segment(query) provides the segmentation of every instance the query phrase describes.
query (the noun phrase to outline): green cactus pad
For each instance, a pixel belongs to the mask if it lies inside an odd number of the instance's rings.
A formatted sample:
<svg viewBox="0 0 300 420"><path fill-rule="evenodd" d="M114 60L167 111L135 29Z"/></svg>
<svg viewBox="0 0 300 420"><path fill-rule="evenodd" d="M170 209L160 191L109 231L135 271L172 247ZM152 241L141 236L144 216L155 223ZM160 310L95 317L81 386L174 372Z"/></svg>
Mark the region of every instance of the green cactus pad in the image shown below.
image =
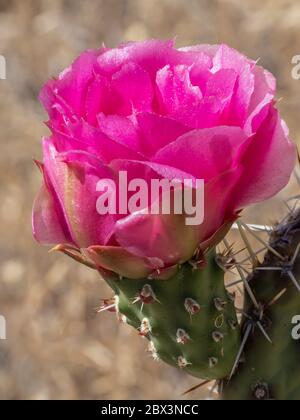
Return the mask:
<svg viewBox="0 0 300 420"><path fill-rule="evenodd" d="M286 261L282 261L271 252L267 253L263 267L285 267L284 271L256 271L250 278L250 285L256 297L264 309L264 315L261 323L274 344L269 343L257 327L252 332L247 343L242 361L233 380L224 388L224 400L300 400L300 341L292 337L292 321L295 316L300 314L300 294L288 274L290 270L300 284L300 252L298 255L293 266L289 266L300 240L300 214L298 213L283 224L278 226L271 238L271 246L284 257ZM255 315L255 310L249 298L246 298L245 311L251 316ZM244 332L250 322L246 318L244 322Z"/></svg>
<svg viewBox="0 0 300 420"><path fill-rule="evenodd" d="M141 279L141 280L105 278L116 294L118 303L118 310L124 320L139 331L140 335L145 336L150 342L150 349L155 359L159 359L192 375L204 379L219 379L229 376L240 345L240 333L233 301L224 286L224 273L215 260L215 256L212 252L208 258L208 263L206 267L201 269L193 267L189 262L183 265L174 276L167 280L157 280Z"/></svg>

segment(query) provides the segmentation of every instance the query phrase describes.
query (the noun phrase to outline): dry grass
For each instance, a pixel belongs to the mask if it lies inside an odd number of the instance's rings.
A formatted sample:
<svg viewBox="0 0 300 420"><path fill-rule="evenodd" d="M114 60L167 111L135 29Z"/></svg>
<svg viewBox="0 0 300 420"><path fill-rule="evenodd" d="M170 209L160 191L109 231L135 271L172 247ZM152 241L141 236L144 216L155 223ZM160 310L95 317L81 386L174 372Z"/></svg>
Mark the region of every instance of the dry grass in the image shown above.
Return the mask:
<svg viewBox="0 0 300 420"><path fill-rule="evenodd" d="M145 353L145 343L129 328L118 326L113 316L105 315L97 316L95 310L101 297L109 296L110 292L95 274L58 255L48 255L46 250L37 246L31 237L30 214L33 198L39 184L39 176L31 161L32 157L40 157L40 137L47 132L41 122L45 117L37 101L37 94L43 82L66 66L82 49L99 46L103 41L109 46L115 46L120 40L153 37L169 38L178 35L178 45L203 42L226 42L255 58L261 57L261 63L274 72L279 82L280 107L289 124L294 140L299 141L300 83L291 78L291 57L300 53L299 27L300 5L297 0L223 0L67 0L0 0L0 53L6 56L8 64L8 80L0 81L1 137L0 167L1 171L0 211L0 312L7 317L9 340L0 342L0 399L7 399L122 399L146 399L179 398L182 392L198 382L161 364L155 364ZM268 222L284 211L278 198L248 212L247 218L253 222ZM206 389L192 394L193 398L204 398L207 394Z"/></svg>

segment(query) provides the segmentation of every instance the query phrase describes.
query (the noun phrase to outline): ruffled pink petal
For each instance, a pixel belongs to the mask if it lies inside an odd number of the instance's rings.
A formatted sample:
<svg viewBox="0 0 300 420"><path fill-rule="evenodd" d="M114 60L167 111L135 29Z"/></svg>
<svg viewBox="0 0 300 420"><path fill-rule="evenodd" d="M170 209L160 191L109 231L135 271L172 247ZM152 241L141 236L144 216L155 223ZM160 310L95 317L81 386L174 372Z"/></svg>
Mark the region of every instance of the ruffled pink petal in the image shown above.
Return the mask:
<svg viewBox="0 0 300 420"><path fill-rule="evenodd" d="M115 238L119 244L133 254L142 257L161 258L167 266L185 262L191 258L200 244L206 244L210 245L214 239L215 232L219 231L224 224L232 222L236 216L229 206L234 187L241 174L242 167L235 167L215 178L205 185L204 194L205 194L204 207L204 220L202 224L190 226L187 223L187 215L184 213L180 215L170 214L161 214L156 215L147 209L134 213L127 217L117 222L116 227ZM169 194L163 194L159 200L161 202L169 198ZM152 210L158 203L153 203Z"/></svg>
<svg viewBox="0 0 300 420"><path fill-rule="evenodd" d="M158 70L162 68L167 64L174 65L184 64L189 66L195 64L198 60L199 64L206 65L210 68L212 67L212 57L205 50L201 51L194 51L193 48L179 49L174 48L175 40L147 40L149 41L137 42L131 42L125 43L120 46L116 55L112 53L106 55L105 60L109 57L111 61L110 64L114 64L114 72L129 60L139 65L148 71L150 75L155 76ZM117 54L120 58L116 57Z"/></svg>
<svg viewBox="0 0 300 420"><path fill-rule="evenodd" d="M94 78L94 71L97 61L96 51L90 49L89 51L83 52L73 64L63 72L60 75L56 85L57 93L60 96L65 100L77 115L83 115L85 110L84 108L87 91L89 84Z"/></svg>
<svg viewBox="0 0 300 420"><path fill-rule="evenodd" d="M133 111L151 111L154 94L152 84L150 77L146 71L138 65L133 63L130 63L123 66L120 71L114 74L112 78L111 85L112 94L114 99L114 108L111 113L127 116L132 114Z"/></svg>
<svg viewBox="0 0 300 420"><path fill-rule="evenodd" d="M192 180L194 184L196 181L196 177L175 167L170 166L165 164L160 164L155 162L145 161L134 161L117 159L111 162L110 166L116 174L120 171L126 171L128 176L128 180L139 179L144 179L147 183L150 188L151 184L151 179L157 179L178 180L182 182L185 180Z"/></svg>
<svg viewBox="0 0 300 420"><path fill-rule="evenodd" d="M245 131L250 134L255 133L259 128L263 121L267 117L271 105L274 100L276 92L276 80L272 74L266 70L258 66L253 69L253 73L255 77L255 85L254 90L249 107L248 116L245 127Z"/></svg>
<svg viewBox="0 0 300 420"><path fill-rule="evenodd" d="M296 150L294 145L289 139L287 126L281 119L277 110L271 107L268 117L266 118L241 159L241 163L244 167L243 174L237 185L231 206L238 210L248 205L260 202L273 196L287 185L296 162Z"/></svg>
<svg viewBox="0 0 300 420"><path fill-rule="evenodd" d="M210 69L212 69L213 65L212 58L208 54L203 51L194 51L191 49L185 48L187 49L175 49L174 56L172 60L170 60L169 64L177 65L184 64L182 65L192 66L196 70L200 72L205 72L210 73Z"/></svg>
<svg viewBox="0 0 300 420"><path fill-rule="evenodd" d="M191 53L202 54L204 54L208 56L212 59L214 58L217 52L220 47L220 45L202 44L199 44L195 45L179 48L179 51Z"/></svg>
<svg viewBox="0 0 300 420"><path fill-rule="evenodd" d="M214 65L212 72L216 72L220 70L231 69L235 71L238 75L238 80L232 102L229 118L227 122L228 125L234 125L242 127L245 125L251 100L252 95L254 91L255 80L253 72L255 62L249 59L242 54L226 45L222 44L219 47L213 59Z"/></svg>
<svg viewBox="0 0 300 420"><path fill-rule="evenodd" d="M249 109L249 113L254 112L257 107L263 102L266 96L270 96L274 98L276 93L276 80L274 76L270 72L259 66L255 66L252 71L254 75L255 79L255 86L253 94L251 98Z"/></svg>
<svg viewBox="0 0 300 420"><path fill-rule="evenodd" d="M231 205L234 195L236 185L242 174L243 170L242 165L236 165L229 170L223 173L221 173L205 185L204 212L204 221L198 228L199 242L203 250L212 244L216 244L216 238L219 238L226 229L223 230L222 227L227 226L237 218L236 212Z"/></svg>
<svg viewBox="0 0 300 420"><path fill-rule="evenodd" d="M211 71L213 64L212 58L206 53L203 51L193 51L193 49L185 48L187 49L177 49L174 57L174 61L167 63L174 65L178 65L182 64L186 66L190 69L189 76L191 82L193 86L199 87L201 92L205 92L207 83L212 74Z"/></svg>
<svg viewBox="0 0 300 420"><path fill-rule="evenodd" d="M86 92L85 103L85 110L84 117L87 122L95 127L97 124L97 115L101 112L109 113L112 108L113 110L114 102L112 98L111 91L108 79L100 75L95 75L95 78L90 82Z"/></svg>
<svg viewBox="0 0 300 420"><path fill-rule="evenodd" d="M41 91L39 96L40 100L48 114L50 118L48 124L50 128L62 129L62 128L66 123L73 122L77 120L77 118L72 109L66 102L64 99L57 94L57 89L56 87L57 81L53 80L49 80L46 84Z"/></svg>
<svg viewBox="0 0 300 420"><path fill-rule="evenodd" d="M187 66L181 65L173 67L167 65L157 73L157 77L156 80L159 93L158 97L160 105L160 109L161 113L168 115L177 119L182 123L186 123L190 126L195 116L196 111L198 108L203 95L198 86L193 86L190 80L189 73L191 69Z"/></svg>
<svg viewBox="0 0 300 420"><path fill-rule="evenodd" d="M146 156L150 157L168 144L189 131L190 131L190 128L173 119L152 113L140 113L136 115L136 119L140 133L141 140L141 147L142 151Z"/></svg>
<svg viewBox="0 0 300 420"><path fill-rule="evenodd" d="M97 51L90 50L81 54L79 58L68 68L60 74L59 78L48 81L42 89L40 95L40 99L50 117L50 127L54 127L58 128L69 122L73 122L80 117L85 117L88 112L88 121L92 120L91 115L91 100L90 96L92 95L94 100L93 107L96 108L101 100L101 91L104 91L103 77L100 84L98 80L93 85L94 76L94 69L97 62ZM101 90L97 92L97 98L93 95L96 89L90 90L89 86L91 82L94 87ZM88 103L86 110L86 98Z"/></svg>
<svg viewBox="0 0 300 420"><path fill-rule="evenodd" d="M162 260L166 267L185 262L191 258L195 252L198 245L198 231L196 226L186 226L186 215L164 214L155 215L150 213L148 209L134 213L124 219L117 221L115 235L119 245L131 253L140 257L154 258L158 258ZM158 203L153 203L152 210Z"/></svg>
<svg viewBox="0 0 300 420"><path fill-rule="evenodd" d="M130 142L127 146L125 139L117 135L110 130L103 130L107 133L114 134L111 138L98 128L93 127L83 121L77 123L68 125L69 136L80 142L83 144L81 149L94 153L102 162L107 163L116 158L127 159L140 159L141 155L132 147L130 147ZM60 140L62 137L60 133L55 133L55 136ZM65 140L66 136L64 136Z"/></svg>
<svg viewBox="0 0 300 420"><path fill-rule="evenodd" d="M214 73L213 73L207 82L205 90L205 96L218 96L222 102L230 100L232 96L234 88L237 78L237 74L234 70L230 69L222 69Z"/></svg>
<svg viewBox="0 0 300 420"><path fill-rule="evenodd" d="M235 87L237 80L238 75L234 70L230 69L221 69L215 73L208 79L207 84L205 90L205 98L212 98L217 97L220 103L220 107L219 112L222 113L221 117L220 123L224 122L225 125L227 116L225 112L231 104L232 99L235 92Z"/></svg>
<svg viewBox="0 0 300 420"><path fill-rule="evenodd" d="M185 66L167 66L157 73L157 84L159 92L159 96L160 112L169 115L182 123L194 128L206 128L228 122L226 119L229 112L229 107L236 106L236 99L232 106L233 99L236 95L236 88L238 74L233 69L221 69L212 74L209 72L199 71L196 66L189 67ZM231 125L240 125L233 122Z"/></svg>
<svg viewBox="0 0 300 420"><path fill-rule="evenodd" d="M208 250L209 250L218 245L227 235L232 227L234 221L238 219L238 215L233 215L232 218L228 218L226 222L207 239L201 242L200 247L200 248L204 255Z"/></svg>
<svg viewBox="0 0 300 420"><path fill-rule="evenodd" d="M264 97L264 99L249 116L247 119L244 129L245 133L246 133L250 136L256 133L262 124L263 122L267 117L270 111L271 107L273 107L273 101L274 99L272 95L268 94Z"/></svg>
<svg viewBox="0 0 300 420"><path fill-rule="evenodd" d="M98 121L99 129L110 138L117 142L134 151L137 158L137 152L143 154L140 137L137 129L131 120L125 117L117 115L109 115L99 114L97 119ZM116 155L115 157L122 157Z"/></svg>
<svg viewBox="0 0 300 420"><path fill-rule="evenodd" d="M133 63L137 64L147 71L154 80L156 72L170 62L174 54L174 41L172 40L165 41L157 40L147 40L149 41L137 42L131 42L120 46L119 48L113 49L101 55L98 60L98 64L100 71L106 74L112 74L120 70L124 64Z"/></svg>
<svg viewBox="0 0 300 420"><path fill-rule="evenodd" d="M143 201L139 204L139 209L147 209L156 198L156 189L152 195L152 180L178 180L182 182L185 180L191 180L194 186L196 183L196 179L191 175L183 172L176 168L165 165L161 165L154 162L122 160L116 160L111 162L110 166L114 173L118 174L121 172L126 173L126 181L120 179L120 188L123 194L123 201L127 203L123 207L122 214L118 216L120 219L129 214L128 206L126 206L137 192L135 186L133 191L128 191L131 181L140 180L144 180L147 191L143 197ZM125 185L123 186L124 181Z"/></svg>
<svg viewBox="0 0 300 420"><path fill-rule="evenodd" d="M108 270L127 278L132 279L139 279L147 277L155 269L159 269L160 265L154 267L148 259L138 257L119 247L103 246L94 246L87 249L86 252L98 267Z"/></svg>
<svg viewBox="0 0 300 420"><path fill-rule="evenodd" d="M236 124L229 123L229 121L233 99L235 95L238 75L233 69L221 69L214 73L209 72L209 75L195 74L194 68L192 68L190 74L191 80L193 80L193 84L200 86L204 96L199 106L193 111L193 117L190 122L190 126L196 128L207 128L222 125L238 125Z"/></svg>
<svg viewBox="0 0 300 420"><path fill-rule="evenodd" d="M54 198L50 193L44 183L43 184L35 200L33 209L32 218L33 234L35 239L40 243L44 245L55 245L63 243L69 243L70 239L65 233L63 224L62 224L56 209Z"/></svg>
<svg viewBox="0 0 300 420"><path fill-rule="evenodd" d="M248 64L245 64L243 69L239 76L235 92L233 96L232 101L230 112L228 119L228 124L237 126L244 127L248 116L251 99L252 95L254 91L254 76L252 72L252 65Z"/></svg>
<svg viewBox="0 0 300 420"><path fill-rule="evenodd" d="M200 88L201 92L205 93L207 85L208 80L212 77L211 69L212 67L212 62L211 58L207 55L202 53L194 53L198 58L195 57L195 60L190 69L190 79L193 86L197 86ZM200 54L200 59L199 57Z"/></svg>
<svg viewBox="0 0 300 420"><path fill-rule="evenodd" d="M212 128L192 131L182 136L159 151L153 159L153 161L162 165L169 165L191 174L198 179L203 179L207 182L230 168L234 160L239 148L243 145L247 138L242 130L237 127L216 127Z"/></svg>
<svg viewBox="0 0 300 420"><path fill-rule="evenodd" d="M58 154L52 142L50 139L44 141L44 156L45 170L53 188L64 211L73 240L80 247L86 247L98 244L102 245L107 243L113 233L116 217L113 215L100 216L97 211L97 201L101 194L97 189L98 182L102 179L110 179L114 180L114 175L111 170L102 164L97 158L92 156L85 152L68 152L64 154Z"/></svg>
<svg viewBox="0 0 300 420"><path fill-rule="evenodd" d="M156 198L151 192L151 181L165 179L172 180L176 179L182 181L187 180L196 181L193 176L178 169L167 165L161 165L154 162L120 161L121 160L112 162L112 166L115 172L122 170L127 172L128 177L128 181L138 178L144 179L148 186L148 206L142 211L131 214L127 217L119 220L116 226L115 238L119 244L135 255L142 257L158 258L164 261L166 266L176 264L180 261L189 259L192 255L198 243L199 232L198 226L186 226L186 215L153 215L148 211L148 207L154 208L158 203L152 200ZM130 199L130 193L127 198Z"/></svg>
<svg viewBox="0 0 300 420"><path fill-rule="evenodd" d="M242 73L244 69L247 64L253 68L256 63L252 60L248 59L245 55L230 47L225 44L222 44L217 46L208 46L206 52L210 51L214 54L213 59L213 67L212 71L216 72L222 69L231 69L235 70L238 74Z"/></svg>

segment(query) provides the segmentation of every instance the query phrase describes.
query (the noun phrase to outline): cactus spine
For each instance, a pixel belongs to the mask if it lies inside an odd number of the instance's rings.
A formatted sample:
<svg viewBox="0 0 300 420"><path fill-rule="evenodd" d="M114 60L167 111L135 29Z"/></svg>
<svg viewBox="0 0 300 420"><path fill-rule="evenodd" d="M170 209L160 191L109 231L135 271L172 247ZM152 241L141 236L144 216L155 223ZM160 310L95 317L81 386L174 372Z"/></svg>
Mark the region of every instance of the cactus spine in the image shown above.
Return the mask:
<svg viewBox="0 0 300 420"><path fill-rule="evenodd" d="M300 341L296 341L292 334L292 320L296 315L300 315L300 296L298 283L300 279L300 211L290 216L288 220L278 225L270 237L270 249L266 255L263 264L256 269L249 277L249 284L259 303L258 310L253 304L251 300L247 295L244 310L247 315L244 319L242 325L243 335L249 334L244 350L243 361L238 367L236 374L230 382L226 384L224 392L223 399L230 400L300 400ZM273 343L268 342L259 329L257 322L260 322Z"/></svg>

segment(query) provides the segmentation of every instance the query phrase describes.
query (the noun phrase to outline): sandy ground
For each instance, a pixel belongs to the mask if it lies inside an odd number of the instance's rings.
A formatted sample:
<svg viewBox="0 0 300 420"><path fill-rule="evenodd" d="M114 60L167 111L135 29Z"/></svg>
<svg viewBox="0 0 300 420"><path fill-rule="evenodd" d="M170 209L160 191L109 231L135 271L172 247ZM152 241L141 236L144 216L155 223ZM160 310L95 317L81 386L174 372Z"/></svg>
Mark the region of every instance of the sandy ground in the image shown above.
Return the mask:
<svg viewBox="0 0 300 420"><path fill-rule="evenodd" d="M300 83L291 77L292 57L300 52L299 24L300 20L300 3L296 0L86 0L0 0L0 53L7 59L7 80L0 80L0 177L0 313L7 318L7 341L0 341L0 399L15 399L178 399L183 391L200 382L166 366L154 363L145 351L146 343L129 327L120 327L112 315L97 315L95 310L101 298L110 296L110 292L95 273L68 260L62 256L49 254L34 243L31 233L30 216L32 202L40 181L38 173L32 163L32 157L41 158L40 139L48 131L41 122L46 118L37 100L38 91L45 80L61 71L82 49L99 46L103 42L112 47L124 40L135 40L153 37L170 38L177 35L177 46L189 44L225 42L258 60L278 77L280 108L290 127L292 138L299 143ZM282 199L297 191L294 183L272 201L247 211L245 218L248 222L269 223L277 219L284 211ZM208 396L208 390L204 389L190 396L201 400Z"/></svg>

